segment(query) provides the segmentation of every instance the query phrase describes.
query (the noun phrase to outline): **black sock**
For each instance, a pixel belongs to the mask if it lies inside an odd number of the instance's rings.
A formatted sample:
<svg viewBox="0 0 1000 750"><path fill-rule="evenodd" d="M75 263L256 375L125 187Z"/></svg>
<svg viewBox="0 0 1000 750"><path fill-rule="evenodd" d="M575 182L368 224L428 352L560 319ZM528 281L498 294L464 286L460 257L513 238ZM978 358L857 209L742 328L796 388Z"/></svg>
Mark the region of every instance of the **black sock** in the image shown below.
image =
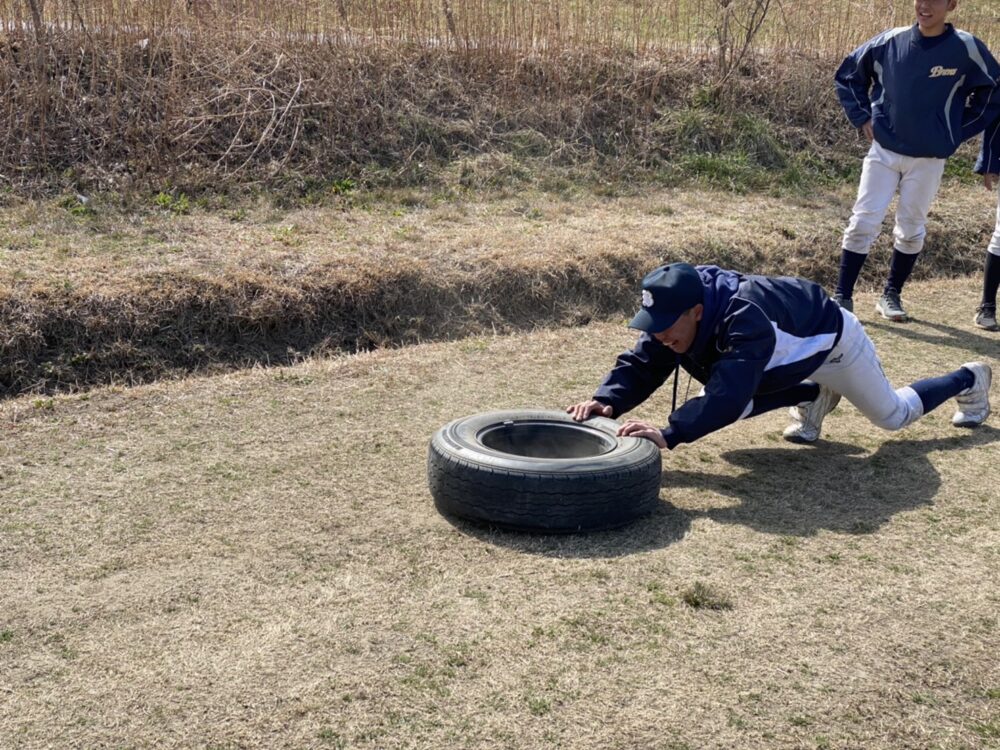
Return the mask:
<svg viewBox="0 0 1000 750"><path fill-rule="evenodd" d="M839 275L836 291L843 298L848 299L852 298L854 287L864 264L867 258L867 254L853 252L846 250L842 250Z"/></svg>
<svg viewBox="0 0 1000 750"><path fill-rule="evenodd" d="M974 385L975 377L972 371L963 366L957 370L942 376L926 379L913 383L909 386L916 392L923 405L924 414L928 413L949 399Z"/></svg>
<svg viewBox="0 0 1000 750"><path fill-rule="evenodd" d="M998 286L1000 286L1000 255L995 255L988 252L985 265L982 304L996 307Z"/></svg>
<svg viewBox="0 0 1000 750"><path fill-rule="evenodd" d="M885 292L893 290L900 294L912 271L919 253L910 254L904 253L894 249L891 259L889 275L884 288Z"/></svg>

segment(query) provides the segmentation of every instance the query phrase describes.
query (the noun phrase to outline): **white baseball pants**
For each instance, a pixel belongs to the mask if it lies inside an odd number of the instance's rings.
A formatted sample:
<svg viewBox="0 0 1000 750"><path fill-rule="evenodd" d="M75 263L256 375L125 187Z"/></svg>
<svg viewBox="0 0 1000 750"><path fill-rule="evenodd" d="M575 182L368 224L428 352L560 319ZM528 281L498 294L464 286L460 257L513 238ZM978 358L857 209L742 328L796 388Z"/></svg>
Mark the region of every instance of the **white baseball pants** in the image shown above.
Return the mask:
<svg viewBox="0 0 1000 750"><path fill-rule="evenodd" d="M988 247L988 252L996 256L1000 256L1000 200L998 200L997 217L995 229Z"/></svg>
<svg viewBox="0 0 1000 750"><path fill-rule="evenodd" d="M873 343L854 314L842 309L844 329L840 340L821 367L809 376L809 380L822 384L841 394L864 414L874 425L887 430L899 430L923 416L923 405L917 393L909 386L897 389L892 387L884 373Z"/></svg>
<svg viewBox="0 0 1000 750"><path fill-rule="evenodd" d="M867 254L878 235L887 210L898 188L899 195L893 235L895 249L904 254L917 254L922 249L926 233L927 214L939 187L946 159L911 157L892 152L873 142L864 160L857 197L849 223L843 235L842 248L853 253Z"/></svg>

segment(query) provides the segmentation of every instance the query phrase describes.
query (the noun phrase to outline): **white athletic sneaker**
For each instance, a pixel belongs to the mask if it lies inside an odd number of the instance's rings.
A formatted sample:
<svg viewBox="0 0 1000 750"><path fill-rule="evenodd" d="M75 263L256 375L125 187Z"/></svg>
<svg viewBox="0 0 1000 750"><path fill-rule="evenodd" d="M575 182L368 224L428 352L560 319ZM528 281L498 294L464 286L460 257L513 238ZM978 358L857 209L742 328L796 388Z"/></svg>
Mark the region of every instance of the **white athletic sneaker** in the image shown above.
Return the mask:
<svg viewBox="0 0 1000 750"><path fill-rule="evenodd" d="M801 443L811 443L816 441L820 435L824 418L836 407L841 398L841 394L834 392L821 384L818 396L814 401L792 407L789 410L794 422L783 431L783 437L790 442Z"/></svg>
<svg viewBox="0 0 1000 750"><path fill-rule="evenodd" d="M891 289L883 293L876 305L876 310L885 318L893 321L900 322L908 320L908 315L902 306L900 293Z"/></svg>
<svg viewBox="0 0 1000 750"><path fill-rule="evenodd" d="M959 407L952 419L953 425L960 427L975 427L983 423L990 413L989 391L991 386L992 374L990 366L981 362L973 362L962 365L973 373L975 378L973 386L958 394L956 398Z"/></svg>

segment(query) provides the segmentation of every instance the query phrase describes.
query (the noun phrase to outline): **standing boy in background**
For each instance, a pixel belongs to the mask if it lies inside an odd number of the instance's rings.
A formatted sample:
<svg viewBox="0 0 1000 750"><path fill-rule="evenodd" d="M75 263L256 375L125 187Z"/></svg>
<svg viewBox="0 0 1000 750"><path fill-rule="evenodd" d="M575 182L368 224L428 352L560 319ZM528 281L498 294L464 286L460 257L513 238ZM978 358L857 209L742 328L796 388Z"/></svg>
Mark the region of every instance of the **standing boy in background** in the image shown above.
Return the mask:
<svg viewBox="0 0 1000 750"><path fill-rule="evenodd" d="M998 200L997 217L995 229L987 249L984 272L982 299L973 320L977 327L991 331L999 330L996 317L997 291L1000 286L1000 200ZM984 185L988 190L995 191L1000 174L1000 119L997 119L991 127L986 131L975 171L984 175Z"/></svg>
<svg viewBox="0 0 1000 750"><path fill-rule="evenodd" d="M997 90L1000 67L981 41L946 22L947 14L955 9L958 0L915 0L916 23L912 26L891 29L866 42L846 58L835 75L837 93L850 121L872 145L865 158L853 213L843 237L839 278L834 298L846 309L853 310L852 291L895 192L900 192L894 231L894 247L888 277L876 308L886 318L898 321L908 318L899 296L925 240L927 215L940 183L946 160L963 141L983 131L1000 113L1000 94Z"/></svg>

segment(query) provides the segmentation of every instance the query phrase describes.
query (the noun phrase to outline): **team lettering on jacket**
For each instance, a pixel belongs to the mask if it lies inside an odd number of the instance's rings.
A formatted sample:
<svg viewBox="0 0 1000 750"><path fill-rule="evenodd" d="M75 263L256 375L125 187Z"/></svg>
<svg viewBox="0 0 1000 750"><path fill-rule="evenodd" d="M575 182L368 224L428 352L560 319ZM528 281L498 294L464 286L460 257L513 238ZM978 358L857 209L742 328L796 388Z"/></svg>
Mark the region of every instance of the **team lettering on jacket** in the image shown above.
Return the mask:
<svg viewBox="0 0 1000 750"><path fill-rule="evenodd" d="M935 66L931 69L929 77L933 78L945 76L953 76L957 74L958 70L957 68L945 68L942 66Z"/></svg>

